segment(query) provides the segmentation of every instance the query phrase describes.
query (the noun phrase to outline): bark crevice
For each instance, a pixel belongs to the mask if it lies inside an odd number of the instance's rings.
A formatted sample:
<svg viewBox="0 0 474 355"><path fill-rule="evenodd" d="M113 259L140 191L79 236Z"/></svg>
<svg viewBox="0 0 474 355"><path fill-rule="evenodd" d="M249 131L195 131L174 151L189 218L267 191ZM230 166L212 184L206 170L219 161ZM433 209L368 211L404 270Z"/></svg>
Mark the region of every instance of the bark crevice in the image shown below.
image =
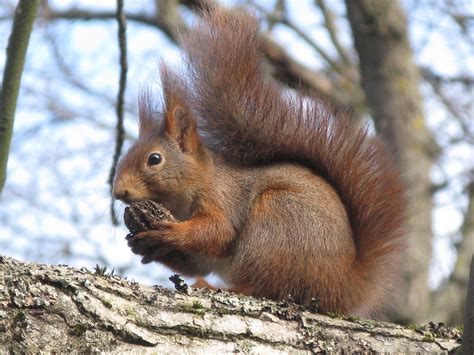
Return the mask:
<svg viewBox="0 0 474 355"><path fill-rule="evenodd" d="M112 351L117 352L130 351L180 353L224 353L231 352L288 353L303 353L323 351L385 351L396 352L421 351L452 352L459 348L460 333L449 327L451 333L435 333L432 327L412 329L393 324L336 315L330 317L314 313L289 301L277 302L256 299L223 292L203 291L190 288L188 293L181 293L156 286L150 287L116 276L98 275L83 269L78 270L65 266L51 266L21 262L2 256L0 265L0 351L19 352L54 351L58 352L73 351Z"/></svg>

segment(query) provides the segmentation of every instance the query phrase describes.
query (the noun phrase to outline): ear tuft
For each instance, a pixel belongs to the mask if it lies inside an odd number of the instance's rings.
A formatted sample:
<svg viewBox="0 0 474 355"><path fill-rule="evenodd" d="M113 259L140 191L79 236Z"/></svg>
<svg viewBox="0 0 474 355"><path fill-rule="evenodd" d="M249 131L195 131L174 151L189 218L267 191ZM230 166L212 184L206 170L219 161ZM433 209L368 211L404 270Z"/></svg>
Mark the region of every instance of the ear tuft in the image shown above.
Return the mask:
<svg viewBox="0 0 474 355"><path fill-rule="evenodd" d="M149 88L143 88L140 93L139 100L139 136L141 137L147 134L151 134L159 129L159 123L157 119L158 106L154 100L151 92Z"/></svg>
<svg viewBox="0 0 474 355"><path fill-rule="evenodd" d="M184 82L177 72L170 71L170 68L162 64L160 69L165 105L165 120L164 125L167 136L178 143L182 151L187 152L193 152L199 147L199 137L197 133L196 123L192 114L186 102L186 87Z"/></svg>

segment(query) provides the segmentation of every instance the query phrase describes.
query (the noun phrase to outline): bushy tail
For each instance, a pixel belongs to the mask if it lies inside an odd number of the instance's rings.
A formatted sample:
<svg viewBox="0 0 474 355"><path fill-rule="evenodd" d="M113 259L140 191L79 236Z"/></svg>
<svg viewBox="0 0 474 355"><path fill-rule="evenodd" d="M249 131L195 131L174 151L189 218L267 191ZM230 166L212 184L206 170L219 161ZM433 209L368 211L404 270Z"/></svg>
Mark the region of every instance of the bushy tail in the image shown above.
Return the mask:
<svg viewBox="0 0 474 355"><path fill-rule="evenodd" d="M346 114L337 112L327 105L296 92L282 87L265 74L262 65L262 42L259 38L259 21L244 11L213 9L203 15L203 19L183 39L189 73L195 96L192 105L201 121L200 126L212 148L229 160L244 165L284 160L297 161L313 169L327 180L338 192L347 210L350 220L357 252L356 270L358 286L362 282L366 292L372 291L373 301L377 302L394 280L401 259L400 255L403 245L401 228L403 223L405 210L404 189L394 164L388 156L383 145L373 137L368 137L366 129L360 127Z"/></svg>

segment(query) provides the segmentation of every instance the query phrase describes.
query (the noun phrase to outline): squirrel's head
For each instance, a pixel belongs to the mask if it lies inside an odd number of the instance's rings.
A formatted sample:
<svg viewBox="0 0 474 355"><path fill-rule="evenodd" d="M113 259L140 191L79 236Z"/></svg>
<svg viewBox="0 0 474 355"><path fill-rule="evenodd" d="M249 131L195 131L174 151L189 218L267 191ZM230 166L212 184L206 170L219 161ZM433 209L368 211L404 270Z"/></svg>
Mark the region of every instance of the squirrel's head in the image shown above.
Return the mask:
<svg viewBox="0 0 474 355"><path fill-rule="evenodd" d="M161 203L172 212L176 218L185 218L189 211L195 197L206 185L212 165L212 159L207 149L202 143L197 131L196 122L190 110L175 92L171 95L168 88L164 86L165 102L165 110L161 113L155 111L149 95L142 95L140 106L139 138L136 142L119 162L114 180L113 193L114 197L126 203L130 203L140 199L149 199Z"/></svg>

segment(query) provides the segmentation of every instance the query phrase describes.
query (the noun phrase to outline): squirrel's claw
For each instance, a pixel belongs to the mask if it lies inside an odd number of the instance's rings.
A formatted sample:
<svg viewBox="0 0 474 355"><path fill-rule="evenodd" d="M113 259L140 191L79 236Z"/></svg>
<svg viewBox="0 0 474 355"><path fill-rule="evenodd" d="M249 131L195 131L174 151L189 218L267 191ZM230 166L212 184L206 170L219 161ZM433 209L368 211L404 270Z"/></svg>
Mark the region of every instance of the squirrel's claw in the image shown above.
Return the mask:
<svg viewBox="0 0 474 355"><path fill-rule="evenodd" d="M127 239L128 243L127 243L134 253L137 254L143 255L150 252L150 248L152 249L161 248L167 244L167 236L166 230L151 230L147 231L140 232L132 237Z"/></svg>

